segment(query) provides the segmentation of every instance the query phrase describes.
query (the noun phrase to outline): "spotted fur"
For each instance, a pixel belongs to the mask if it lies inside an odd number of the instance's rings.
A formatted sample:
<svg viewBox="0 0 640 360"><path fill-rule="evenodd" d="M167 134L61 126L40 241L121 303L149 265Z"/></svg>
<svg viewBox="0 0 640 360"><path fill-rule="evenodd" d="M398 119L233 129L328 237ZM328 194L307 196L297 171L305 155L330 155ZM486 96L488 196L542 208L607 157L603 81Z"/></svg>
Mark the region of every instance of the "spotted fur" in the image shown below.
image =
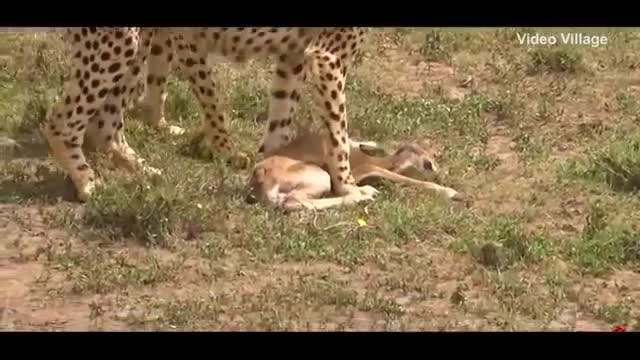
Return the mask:
<svg viewBox="0 0 640 360"><path fill-rule="evenodd" d="M329 168L335 192L341 194L358 191L349 167L349 140L345 90L348 70L363 40L364 30L356 28L256 28L84 28L70 29L66 37L71 48L72 62L70 79L66 82L63 99L53 107L41 129L50 145L53 155L69 174L81 199L89 198L95 185L95 174L85 159L82 149L84 139L110 152L130 169L138 168L143 162L127 144L123 132L123 111L135 94L141 91L140 83L146 85L143 103L147 111L147 122L157 127L164 123L167 75L175 58L185 72L202 110L202 129L210 150L214 153L233 157L233 142L226 128L227 115L221 105L219 94L222 85L214 78L206 60L210 54L220 55L240 64L250 58L272 58L275 63L275 73L272 82L267 124L259 149L263 151L271 151L288 144L293 138L292 116L300 100L301 86L309 73L318 115L328 129L331 143Z"/></svg>

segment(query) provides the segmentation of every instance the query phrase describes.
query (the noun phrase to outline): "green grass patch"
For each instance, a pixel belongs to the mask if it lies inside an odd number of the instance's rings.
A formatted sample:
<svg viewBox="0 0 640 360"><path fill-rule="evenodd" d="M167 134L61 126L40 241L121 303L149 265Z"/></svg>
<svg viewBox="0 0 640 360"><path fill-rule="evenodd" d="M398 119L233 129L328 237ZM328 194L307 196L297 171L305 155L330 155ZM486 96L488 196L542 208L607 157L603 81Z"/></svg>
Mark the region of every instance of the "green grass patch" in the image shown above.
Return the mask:
<svg viewBox="0 0 640 360"><path fill-rule="evenodd" d="M568 162L562 169L562 174L571 178L585 179L595 183L605 185L613 191L636 193L640 188L640 133L636 132L630 133L624 133L620 131L603 143L599 143L586 150L586 156Z"/></svg>
<svg viewBox="0 0 640 360"><path fill-rule="evenodd" d="M558 47L560 46L546 47L540 46L528 51L527 74L532 75L543 73L565 73L574 74L578 73L584 69L583 56L579 51L567 46Z"/></svg>
<svg viewBox="0 0 640 360"><path fill-rule="evenodd" d="M501 270L507 269L517 264L529 264L538 263L552 252L551 243L543 236L526 232L523 228L522 220L517 217L501 215L488 219L483 226L478 226L463 240L472 256L481 264L489 268Z"/></svg>
<svg viewBox="0 0 640 360"><path fill-rule="evenodd" d="M640 263L640 234L628 224L611 223L607 216L607 210L598 203L593 203L586 220L586 224L580 236L576 239L568 243L568 252L573 260L584 272L599 275L618 267L629 265L636 266Z"/></svg>

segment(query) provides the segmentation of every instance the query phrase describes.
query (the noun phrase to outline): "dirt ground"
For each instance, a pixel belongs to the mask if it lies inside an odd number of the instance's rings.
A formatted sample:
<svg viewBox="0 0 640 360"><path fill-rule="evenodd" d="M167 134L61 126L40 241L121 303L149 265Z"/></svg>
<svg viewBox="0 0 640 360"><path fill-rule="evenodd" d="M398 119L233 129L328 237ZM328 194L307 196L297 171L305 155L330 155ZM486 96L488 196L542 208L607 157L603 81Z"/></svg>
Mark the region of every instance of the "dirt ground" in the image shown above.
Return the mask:
<svg viewBox="0 0 640 360"><path fill-rule="evenodd" d="M352 137L383 143L389 149L412 140L438 153L441 182L469 194L473 200L468 206L456 205L416 189L385 183L376 201L346 209L288 214L243 202L246 173L207 158L190 146L188 137L147 129L133 112L127 114L127 136L134 149L166 174L161 181L126 175L98 156L94 162L106 184L87 204L74 203L70 186L33 129L60 92L65 58L59 34L0 34L0 287L0 330L159 330L163 331L210 330L539 331L610 331L616 325L632 331L640 327L638 308L640 297L640 137L638 111L640 37L633 29L460 29L372 28L363 58L351 75L347 92ZM252 62L241 68L216 63L215 72L222 81L238 148L252 155L262 129L252 119L267 106L270 69L264 63ZM186 82L176 73L170 80L167 121L192 131L198 128L199 110ZM539 32L558 35L567 31L604 34L610 41L604 48L576 45L520 46L517 34ZM309 114L307 103L300 109L301 119Z"/></svg>

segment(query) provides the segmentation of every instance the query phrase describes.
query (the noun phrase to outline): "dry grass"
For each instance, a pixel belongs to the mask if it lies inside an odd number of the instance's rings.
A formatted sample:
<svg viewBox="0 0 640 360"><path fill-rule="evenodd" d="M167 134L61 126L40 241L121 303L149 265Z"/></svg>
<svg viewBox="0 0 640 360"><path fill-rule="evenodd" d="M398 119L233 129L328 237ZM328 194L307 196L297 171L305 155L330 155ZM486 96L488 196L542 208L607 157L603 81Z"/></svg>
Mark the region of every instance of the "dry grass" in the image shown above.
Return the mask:
<svg viewBox="0 0 640 360"><path fill-rule="evenodd" d="M16 139L20 148L3 140L0 172L0 293L8 294L1 308L2 329L134 330L608 330L615 324L639 328L640 270L640 134L638 130L639 38L629 29L598 30L610 39L606 48L576 46L528 47L518 45L517 32L536 32L531 29L375 29L361 64L351 75L348 90L352 135L390 145L411 139L435 147L445 171L444 182L475 197L470 208L455 207L414 189L386 185L376 202L348 209L286 215L261 207L244 204L242 191L246 174L190 153L187 139L147 130L134 116L127 121L129 142L154 166L165 170L164 180L153 183L101 168L107 185L85 206L64 201L68 188L32 130L60 90L64 56L56 36L0 34L0 135ZM231 127L241 150L253 154L261 128L250 120L266 106L269 72L263 64L253 63L239 70L222 65L215 71L225 80L227 101L233 106ZM197 127L198 107L185 82L171 77L168 121L192 129Z"/></svg>

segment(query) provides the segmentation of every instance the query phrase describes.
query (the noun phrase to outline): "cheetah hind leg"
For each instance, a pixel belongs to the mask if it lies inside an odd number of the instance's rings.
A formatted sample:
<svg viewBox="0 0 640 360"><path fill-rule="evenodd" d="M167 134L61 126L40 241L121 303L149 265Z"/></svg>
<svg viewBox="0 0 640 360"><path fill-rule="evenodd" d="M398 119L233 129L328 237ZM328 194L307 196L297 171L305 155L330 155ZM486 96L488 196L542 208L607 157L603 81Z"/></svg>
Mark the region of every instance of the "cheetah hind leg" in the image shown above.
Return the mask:
<svg viewBox="0 0 640 360"><path fill-rule="evenodd" d="M127 110L137 113L144 119L144 123L152 127L164 129L167 129L171 135L185 135L187 131L183 128L175 125L169 125L163 116L156 122L152 121L155 108L164 109L167 95L166 90L160 88L159 90L155 87L151 87L152 91L161 91L160 101L155 104L153 103L152 98L148 91L146 70L143 70L143 77L137 79L137 83L134 89L133 97L127 106Z"/></svg>
<svg viewBox="0 0 640 360"><path fill-rule="evenodd" d="M136 78L135 82L134 89L131 99L127 103L126 111L132 111L137 110L142 108L147 97L146 75L147 73L147 65L145 62L141 67L140 73L141 75Z"/></svg>
<svg viewBox="0 0 640 360"><path fill-rule="evenodd" d="M189 140L181 147L180 151L182 155L201 159L214 160L219 156L220 152L211 149L211 144L207 141L207 137L204 130L200 129L192 134L187 136ZM225 156L226 163L236 169L244 169L248 168L252 160L248 155L243 152L239 152L235 154L229 154Z"/></svg>
<svg viewBox="0 0 640 360"><path fill-rule="evenodd" d="M133 60L124 68L122 73L118 75L122 78L110 88L101 107L97 108L88 123L86 131L87 144L93 146L97 150L106 152L116 166L122 168L131 173L142 173L149 176L161 175L161 171L146 164L144 159L137 155L127 142L124 133L124 111L133 101L135 95L140 94L140 79L144 79L144 73L143 66L146 59L147 50L145 46L139 46ZM143 43L151 33L142 32L140 39Z"/></svg>
<svg viewBox="0 0 640 360"><path fill-rule="evenodd" d="M150 48L148 52L147 60L143 67L142 75L137 79L135 108L138 108L146 124L151 127L168 130L171 135L181 135L185 134L185 130L181 127L168 124L165 118L165 105L168 94L166 89L168 76L173 65L180 67L180 62L174 63L174 58L175 48L174 44L177 39L173 39L171 31L163 29L156 29L153 36L150 40Z"/></svg>
<svg viewBox="0 0 640 360"><path fill-rule="evenodd" d="M207 158L216 158L222 156L227 160L227 164L235 168L244 169L250 165L250 159L248 155L233 148L233 141L226 128L226 116L220 102L218 91L219 87L215 84L211 69L207 64L208 53L205 48L194 46L178 48L178 57L191 65L183 67L189 79L192 91L198 100L203 117L200 130L190 142L189 146L192 151L194 146L197 150L195 154Z"/></svg>
<svg viewBox="0 0 640 360"><path fill-rule="evenodd" d="M142 173L147 176L158 176L162 174L161 170L150 166L146 164L146 160L138 155L128 144L124 135L124 129L123 112L125 101L122 95L114 95L112 91L107 97L101 109L97 110L93 116L89 121L86 132L85 147L89 151L94 151L105 152L110 159L117 168L121 168L132 174Z"/></svg>
<svg viewBox="0 0 640 360"><path fill-rule="evenodd" d="M295 136L296 132L293 125L293 117L299 105L301 96L300 92L304 82L305 74L305 70L307 66L306 59L304 52L300 52L297 56L290 54L285 58L280 58L276 61L275 70L277 75L272 78L271 89L271 96L266 114L264 131L258 153L268 153L288 145L292 141Z"/></svg>

